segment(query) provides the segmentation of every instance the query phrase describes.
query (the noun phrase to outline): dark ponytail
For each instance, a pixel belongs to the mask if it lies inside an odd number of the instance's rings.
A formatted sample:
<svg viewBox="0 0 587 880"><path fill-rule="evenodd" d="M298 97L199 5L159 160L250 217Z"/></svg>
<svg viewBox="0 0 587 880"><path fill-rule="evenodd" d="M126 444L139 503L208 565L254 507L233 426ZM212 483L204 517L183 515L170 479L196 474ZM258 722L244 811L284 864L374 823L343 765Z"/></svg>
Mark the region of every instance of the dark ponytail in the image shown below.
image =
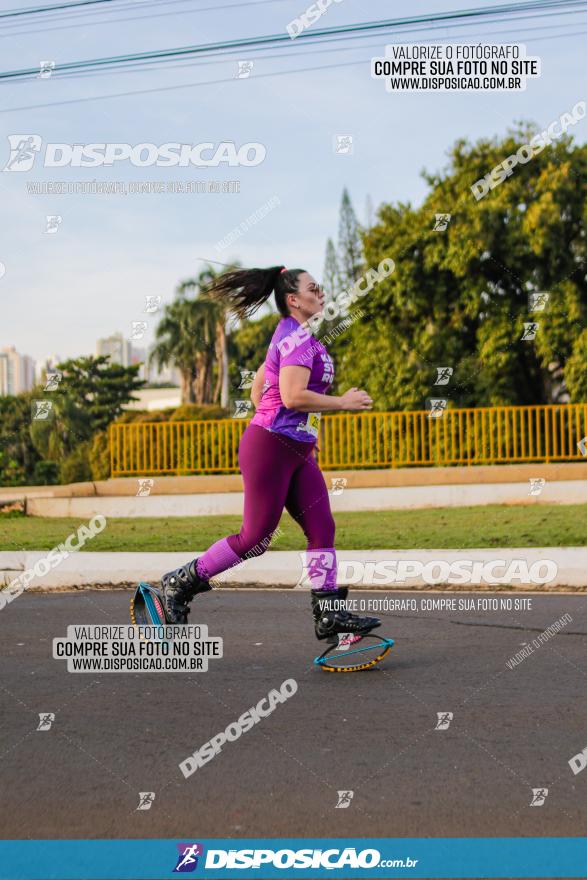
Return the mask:
<svg viewBox="0 0 587 880"><path fill-rule="evenodd" d="M280 314L284 317L288 317L290 313L286 301L287 294L297 292L299 276L307 270L301 269L284 270L284 266L276 266L265 269L254 268L249 270L239 269L226 272L216 278L207 290L206 295L225 303L230 311L242 319L251 316L275 292L275 303Z"/></svg>

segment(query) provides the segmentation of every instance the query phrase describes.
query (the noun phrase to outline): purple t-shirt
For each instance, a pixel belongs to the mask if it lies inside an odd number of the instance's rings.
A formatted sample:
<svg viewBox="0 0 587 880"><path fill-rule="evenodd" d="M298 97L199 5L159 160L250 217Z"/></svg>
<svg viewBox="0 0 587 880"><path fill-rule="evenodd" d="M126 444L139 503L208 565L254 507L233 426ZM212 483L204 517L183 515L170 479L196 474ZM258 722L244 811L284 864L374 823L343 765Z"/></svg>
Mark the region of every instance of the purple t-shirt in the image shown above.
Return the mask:
<svg viewBox="0 0 587 880"><path fill-rule="evenodd" d="M261 400L251 423L298 440L316 443L321 413L308 413L286 408L282 401L279 388L279 369L286 366L303 366L311 370L307 388L311 391L324 394L330 390L334 376L334 364L324 345L317 339L293 317L287 317L280 321L273 335L265 361L265 379Z"/></svg>

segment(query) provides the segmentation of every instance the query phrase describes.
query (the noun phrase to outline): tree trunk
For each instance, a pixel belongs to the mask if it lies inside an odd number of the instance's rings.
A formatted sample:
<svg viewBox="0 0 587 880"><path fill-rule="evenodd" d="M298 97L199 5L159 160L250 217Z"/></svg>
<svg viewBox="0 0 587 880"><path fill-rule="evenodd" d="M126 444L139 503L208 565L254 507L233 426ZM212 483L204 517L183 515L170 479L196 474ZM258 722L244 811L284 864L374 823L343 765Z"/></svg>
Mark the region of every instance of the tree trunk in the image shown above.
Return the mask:
<svg viewBox="0 0 587 880"><path fill-rule="evenodd" d="M187 403L189 395L189 376L183 369L181 372L181 401L182 405Z"/></svg>
<svg viewBox="0 0 587 880"><path fill-rule="evenodd" d="M222 349L220 335L221 331L221 327L220 323L217 327L217 331L215 341L215 364L217 367L217 372L212 399L213 404L218 404L223 380L223 375L222 371L223 367L222 360Z"/></svg>
<svg viewBox="0 0 587 880"><path fill-rule="evenodd" d="M212 387L211 358L206 354L202 353L198 358L197 374L196 379L194 384L196 403L201 404L207 404L211 403L212 395Z"/></svg>
<svg viewBox="0 0 587 880"><path fill-rule="evenodd" d="M202 402L207 404L212 403L212 359L207 357L204 370L203 387L202 393L203 395L203 400Z"/></svg>
<svg viewBox="0 0 587 880"><path fill-rule="evenodd" d="M195 402L194 389L195 370L193 368L189 370L181 370L181 404L190 404Z"/></svg>
<svg viewBox="0 0 587 880"><path fill-rule="evenodd" d="M226 330L225 324L223 322L222 329L222 340L221 361L220 361L222 372L221 407L228 408L229 402L229 367L228 350Z"/></svg>
<svg viewBox="0 0 587 880"><path fill-rule="evenodd" d="M198 404L202 404L202 390L203 368L200 355L198 358L197 367L195 371L192 385L194 397L194 402Z"/></svg>
<svg viewBox="0 0 587 880"><path fill-rule="evenodd" d="M222 407L227 408L229 399L229 383L228 360L228 353L225 318L217 324L217 331L215 345L215 353L217 369L217 377L214 390L213 399L213 403L218 403L219 399Z"/></svg>

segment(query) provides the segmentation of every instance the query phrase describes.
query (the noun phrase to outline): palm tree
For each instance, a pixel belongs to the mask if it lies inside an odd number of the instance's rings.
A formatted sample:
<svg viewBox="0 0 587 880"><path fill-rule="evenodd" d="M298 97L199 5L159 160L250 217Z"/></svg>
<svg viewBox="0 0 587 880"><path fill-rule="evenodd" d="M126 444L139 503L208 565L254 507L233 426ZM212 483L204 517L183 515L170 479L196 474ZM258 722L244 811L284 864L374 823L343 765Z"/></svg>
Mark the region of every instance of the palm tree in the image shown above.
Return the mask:
<svg viewBox="0 0 587 880"><path fill-rule="evenodd" d="M179 295L184 296L186 292L195 290L200 299L208 304L211 318L216 320L215 333L214 352L217 369L217 375L212 399L212 403L218 403L219 399L222 407L227 408L229 401L229 368L227 334L228 313L221 303L206 297L206 290L219 273L208 262L196 279L191 279L180 284L178 288ZM236 269L241 265L236 262L225 267L227 271Z"/></svg>
<svg viewBox="0 0 587 880"><path fill-rule="evenodd" d="M156 343L149 359L156 362L159 368L170 365L176 366L181 374L181 395L182 403L202 402L196 400L196 383L198 379L198 367L201 367L202 351L203 346L200 331L201 317L201 304L193 300L179 299L165 306L163 316L156 329Z"/></svg>
<svg viewBox="0 0 587 880"><path fill-rule="evenodd" d="M219 396L222 407L227 407L229 394L226 330L227 313L222 304L205 296L205 289L218 273L208 264L196 278L182 281L176 289L177 299L165 308L163 317L156 330L157 342L150 357L157 362L159 367L172 363L179 369L182 379L182 403L217 403ZM216 364L218 377L212 389L213 371ZM196 294L193 299L187 298L190 293Z"/></svg>

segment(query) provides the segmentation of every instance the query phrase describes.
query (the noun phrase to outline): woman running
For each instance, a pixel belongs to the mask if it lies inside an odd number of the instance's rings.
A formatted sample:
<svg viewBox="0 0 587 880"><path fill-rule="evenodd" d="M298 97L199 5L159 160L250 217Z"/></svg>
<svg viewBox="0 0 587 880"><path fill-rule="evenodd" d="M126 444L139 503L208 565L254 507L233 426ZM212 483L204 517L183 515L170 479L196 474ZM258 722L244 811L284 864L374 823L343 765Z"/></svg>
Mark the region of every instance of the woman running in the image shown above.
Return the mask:
<svg viewBox="0 0 587 880"><path fill-rule="evenodd" d="M325 639L340 633L349 633L352 642L381 624L377 618L356 616L344 609L348 588L336 588L337 567L334 543L335 525L330 506L328 490L314 454L322 412L370 410L373 401L365 391L353 387L339 397L328 395L334 376L333 362L324 345L311 334L305 322L323 310L324 292L310 274L302 269L287 270L279 266L273 268L229 271L218 277L209 289L209 295L224 302L230 311L242 318L250 316L274 293L276 306L282 317L272 337L265 361L257 371L250 394L257 411L240 440L238 458L244 485L244 516L241 531L217 541L202 555L162 577L161 590L168 619L174 623L186 623L189 611L188 604L196 594L212 590L210 579L246 559L264 552L281 518L284 507L302 528L307 539L306 566L311 587L312 607L317 639Z"/></svg>

